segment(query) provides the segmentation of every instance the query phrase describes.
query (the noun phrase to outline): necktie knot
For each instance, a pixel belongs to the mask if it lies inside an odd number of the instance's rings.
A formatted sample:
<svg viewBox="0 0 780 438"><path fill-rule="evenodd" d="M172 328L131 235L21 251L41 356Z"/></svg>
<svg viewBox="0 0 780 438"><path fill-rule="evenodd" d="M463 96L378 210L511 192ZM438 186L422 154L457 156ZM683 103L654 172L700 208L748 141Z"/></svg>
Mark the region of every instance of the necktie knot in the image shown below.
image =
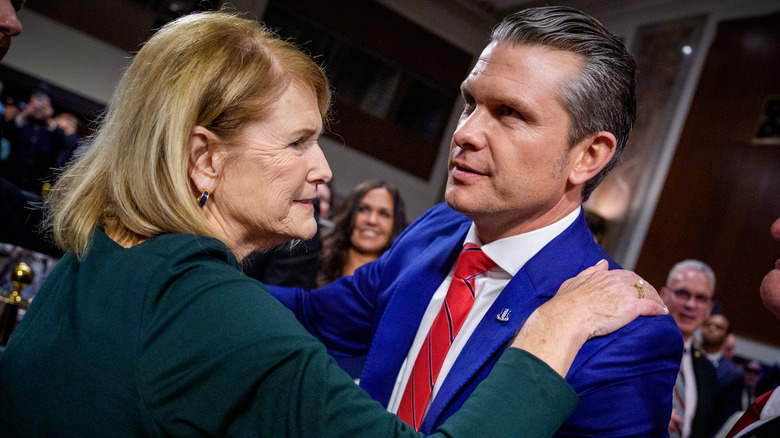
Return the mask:
<svg viewBox="0 0 780 438"><path fill-rule="evenodd" d="M497 265L482 251L480 247L472 243L466 243L458 258L454 272L454 276L463 279L467 280L480 273L494 268Z"/></svg>

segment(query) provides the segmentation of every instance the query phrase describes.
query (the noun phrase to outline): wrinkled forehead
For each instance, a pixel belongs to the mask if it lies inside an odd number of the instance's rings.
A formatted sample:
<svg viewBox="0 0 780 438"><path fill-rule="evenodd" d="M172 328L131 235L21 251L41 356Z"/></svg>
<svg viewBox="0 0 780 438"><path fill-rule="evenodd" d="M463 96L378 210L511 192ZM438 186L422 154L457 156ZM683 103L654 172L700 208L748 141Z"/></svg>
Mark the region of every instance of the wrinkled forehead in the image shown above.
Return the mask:
<svg viewBox="0 0 780 438"><path fill-rule="evenodd" d="M510 106L526 104L537 108L556 103L563 105L560 97L565 85L577 80L582 70L583 60L580 55L570 52L546 46L503 42L499 43L493 42L484 49L474 67L460 86L465 94L478 95L487 99L506 101Z"/></svg>
<svg viewBox="0 0 780 438"><path fill-rule="evenodd" d="M469 76L482 74L490 69L507 73L512 71L530 73L541 69L547 74L562 73L575 74L580 72L585 62L585 58L573 52L539 44L516 43L510 42L491 42L482 51Z"/></svg>

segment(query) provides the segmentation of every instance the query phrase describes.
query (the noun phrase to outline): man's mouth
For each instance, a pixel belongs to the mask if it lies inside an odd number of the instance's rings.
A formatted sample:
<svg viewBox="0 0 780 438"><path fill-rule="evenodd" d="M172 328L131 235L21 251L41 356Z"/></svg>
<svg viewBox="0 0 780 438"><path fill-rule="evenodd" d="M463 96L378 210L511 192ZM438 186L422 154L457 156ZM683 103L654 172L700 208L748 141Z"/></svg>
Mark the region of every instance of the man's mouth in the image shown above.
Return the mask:
<svg viewBox="0 0 780 438"><path fill-rule="evenodd" d="M480 171L462 162L456 162L458 161L452 163L452 167L450 173L453 179L459 182L466 183L470 181L476 182L480 178L488 176L485 172Z"/></svg>
<svg viewBox="0 0 780 438"><path fill-rule="evenodd" d="M461 161L452 161L453 170L458 170L458 171L471 173L479 175L486 175L486 173L476 169L476 168L465 163Z"/></svg>

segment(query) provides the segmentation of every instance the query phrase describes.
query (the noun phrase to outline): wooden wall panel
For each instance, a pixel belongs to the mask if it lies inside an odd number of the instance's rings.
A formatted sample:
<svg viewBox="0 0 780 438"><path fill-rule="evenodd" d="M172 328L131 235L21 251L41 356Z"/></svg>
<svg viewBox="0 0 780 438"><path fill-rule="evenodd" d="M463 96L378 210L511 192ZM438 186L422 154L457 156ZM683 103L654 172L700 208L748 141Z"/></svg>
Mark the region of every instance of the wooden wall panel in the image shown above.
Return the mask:
<svg viewBox="0 0 780 438"><path fill-rule="evenodd" d="M767 16L720 23L701 76L669 173L637 264L637 271L656 286L664 285L668 269L679 260L697 258L711 265L717 275L716 300L721 302L724 314L731 319L734 330L738 335L780 346L780 323L761 304L758 291L761 280L780 256L780 245L769 237L769 227L780 214L780 146L759 146L752 143L765 97L780 94L780 13Z"/></svg>

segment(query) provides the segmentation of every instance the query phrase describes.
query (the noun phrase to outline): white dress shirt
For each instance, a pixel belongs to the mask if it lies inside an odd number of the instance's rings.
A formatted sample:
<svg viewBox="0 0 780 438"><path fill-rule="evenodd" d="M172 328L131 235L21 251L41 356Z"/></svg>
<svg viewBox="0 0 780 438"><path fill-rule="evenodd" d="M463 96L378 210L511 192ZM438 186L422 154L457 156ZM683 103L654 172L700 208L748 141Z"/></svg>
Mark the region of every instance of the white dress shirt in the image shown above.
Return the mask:
<svg viewBox="0 0 780 438"><path fill-rule="evenodd" d="M435 397L443 382L461 351L476 328L503 289L526 262L576 220L582 208L578 208L559 221L540 229L526 233L497 240L488 244L482 245L477 235L475 226L472 222L464 243L473 243L479 245L485 253L497 264L496 268L478 275L475 279L475 301L463 325L454 340L446 356L429 400L428 407ZM387 409L393 413L397 413L402 397L418 354L436 316L441 308L453 276L454 264L449 273L434 294L420 323L415 339L405 360L400 369Z"/></svg>

